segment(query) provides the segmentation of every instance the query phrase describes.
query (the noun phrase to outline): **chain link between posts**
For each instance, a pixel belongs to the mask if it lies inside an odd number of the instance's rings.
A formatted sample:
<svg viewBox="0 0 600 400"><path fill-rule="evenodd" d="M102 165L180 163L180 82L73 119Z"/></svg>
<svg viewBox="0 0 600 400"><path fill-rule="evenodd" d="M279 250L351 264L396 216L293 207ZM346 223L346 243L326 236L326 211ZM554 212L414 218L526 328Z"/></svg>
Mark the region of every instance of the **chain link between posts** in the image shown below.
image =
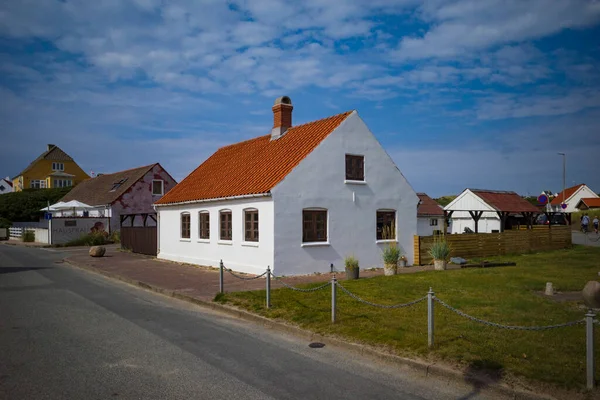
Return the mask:
<svg viewBox="0 0 600 400"><path fill-rule="evenodd" d="M486 325L509 330L537 331L540 331L553 329L573 326L583 324L585 323L585 319L582 319L561 324L542 326L516 326L504 325L492 322L487 321L474 317L463 312L449 305L443 301L438 298L434 296L433 300L437 302L446 308L459 315L473 321Z"/></svg>
<svg viewBox="0 0 600 400"><path fill-rule="evenodd" d="M419 303L427 299L427 296L418 299L407 303L398 304L394 305L386 305L374 303L363 299L349 291L349 290L345 288L336 281L336 284L341 290L354 299L362 303L375 307L386 309L392 309L408 307Z"/></svg>
<svg viewBox="0 0 600 400"><path fill-rule="evenodd" d="M258 279L266 275L267 273L267 271L259 275L252 277L243 277L234 273L231 269L224 268L225 270L238 279L242 280L246 280L246 281Z"/></svg>
<svg viewBox="0 0 600 400"><path fill-rule="evenodd" d="M329 281L322 285L317 287L306 289L298 288L293 286L286 283L279 277L275 276L271 274L271 275L276 281L280 283L285 287L295 291L304 292L314 292L325 288L331 285Z"/></svg>

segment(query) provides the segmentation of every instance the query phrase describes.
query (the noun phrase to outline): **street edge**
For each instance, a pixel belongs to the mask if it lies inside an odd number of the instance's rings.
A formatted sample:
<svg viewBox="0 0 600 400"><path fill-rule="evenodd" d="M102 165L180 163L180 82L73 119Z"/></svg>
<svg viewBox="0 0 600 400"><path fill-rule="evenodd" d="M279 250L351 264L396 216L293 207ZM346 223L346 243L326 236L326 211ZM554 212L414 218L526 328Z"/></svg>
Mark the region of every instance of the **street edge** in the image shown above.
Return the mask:
<svg viewBox="0 0 600 400"><path fill-rule="evenodd" d="M499 383L483 379L479 376L468 375L456 369L434 363L429 363L382 352L368 345L354 343L329 336L325 336L279 321L272 320L234 307L193 297L179 292L166 289L137 280L125 277L90 266L78 264L66 258L62 262L73 267L88 271L156 293L169 297L184 301L248 321L257 323L269 329L295 335L311 342L318 341L331 346L339 347L352 352L388 363L410 368L415 371L420 372L426 377L450 379L460 383L466 383L467 377L470 384L476 383L486 390L510 397L516 400L556 400L556 398L545 394L540 394L525 390L511 387L504 383Z"/></svg>

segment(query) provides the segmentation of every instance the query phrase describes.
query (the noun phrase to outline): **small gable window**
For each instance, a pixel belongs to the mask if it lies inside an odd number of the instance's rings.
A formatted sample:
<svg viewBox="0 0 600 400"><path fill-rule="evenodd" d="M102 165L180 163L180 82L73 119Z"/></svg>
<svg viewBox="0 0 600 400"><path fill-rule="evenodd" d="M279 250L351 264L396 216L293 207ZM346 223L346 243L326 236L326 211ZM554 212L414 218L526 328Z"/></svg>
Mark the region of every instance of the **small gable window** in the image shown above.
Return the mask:
<svg viewBox="0 0 600 400"><path fill-rule="evenodd" d="M164 193L164 181L162 180L153 180L152 183L152 195L161 195L161 197Z"/></svg>
<svg viewBox="0 0 600 400"><path fill-rule="evenodd" d="M210 215L208 211L201 211L199 214L199 238L202 239L210 239Z"/></svg>
<svg viewBox="0 0 600 400"><path fill-rule="evenodd" d="M346 180L357 181L364 181L364 156L360 155L356 155L346 154L345 158L346 168Z"/></svg>
<svg viewBox="0 0 600 400"><path fill-rule="evenodd" d="M220 211L220 240L225 240L232 241L232 212L229 210Z"/></svg>
<svg viewBox="0 0 600 400"><path fill-rule="evenodd" d="M245 220L245 241L252 242L258 242L259 238L259 221L258 217L259 215L258 210L254 209L244 210Z"/></svg>
<svg viewBox="0 0 600 400"><path fill-rule="evenodd" d="M305 209L303 212L303 242L327 242L327 210L323 209Z"/></svg>
<svg viewBox="0 0 600 400"><path fill-rule="evenodd" d="M190 239L191 235L191 217L189 213L182 213L180 219L181 217L181 238L184 239Z"/></svg>
<svg viewBox="0 0 600 400"><path fill-rule="evenodd" d="M395 217L395 210L378 210L376 217L376 240L396 240Z"/></svg>
<svg viewBox="0 0 600 400"><path fill-rule="evenodd" d="M55 171L64 171L64 163L53 162L52 165L52 170Z"/></svg>
<svg viewBox="0 0 600 400"><path fill-rule="evenodd" d="M438 226L438 219L434 218L430 219L430 226Z"/></svg>

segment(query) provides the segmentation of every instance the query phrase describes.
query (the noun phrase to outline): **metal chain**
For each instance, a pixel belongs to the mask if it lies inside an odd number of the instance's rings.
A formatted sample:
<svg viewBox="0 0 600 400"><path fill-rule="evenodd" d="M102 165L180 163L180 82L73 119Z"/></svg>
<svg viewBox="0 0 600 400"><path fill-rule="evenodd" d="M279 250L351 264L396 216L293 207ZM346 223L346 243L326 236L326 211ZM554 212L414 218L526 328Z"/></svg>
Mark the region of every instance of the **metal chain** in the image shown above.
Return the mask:
<svg viewBox="0 0 600 400"><path fill-rule="evenodd" d="M384 305L370 302L361 298L356 295L352 293L347 289L340 285L339 282L336 282L336 285L344 292L354 299L362 303L375 307L387 309L391 309L408 307L423 301L427 299L427 296L418 299L407 303L398 304L394 305Z"/></svg>
<svg viewBox="0 0 600 400"><path fill-rule="evenodd" d="M486 325L504 329L513 330L535 331L539 331L552 329L573 326L585 323L585 319L582 319L561 324L554 325L540 326L514 326L504 325L483 320L469 315L449 305L438 298L434 296L433 299L445 307L457 314L473 321Z"/></svg>
<svg viewBox="0 0 600 400"><path fill-rule="evenodd" d="M233 276L239 279L244 280L254 280L262 277L267 274L267 271L257 276L251 277L243 277L234 273L233 273L231 269L223 268L227 271Z"/></svg>
<svg viewBox="0 0 600 400"><path fill-rule="evenodd" d="M314 288L304 289L295 287L290 285L286 283L279 277L272 275L275 280L276 280L284 286L290 289L301 292L314 292L325 288L331 284L330 282L326 282L326 283L320 286Z"/></svg>

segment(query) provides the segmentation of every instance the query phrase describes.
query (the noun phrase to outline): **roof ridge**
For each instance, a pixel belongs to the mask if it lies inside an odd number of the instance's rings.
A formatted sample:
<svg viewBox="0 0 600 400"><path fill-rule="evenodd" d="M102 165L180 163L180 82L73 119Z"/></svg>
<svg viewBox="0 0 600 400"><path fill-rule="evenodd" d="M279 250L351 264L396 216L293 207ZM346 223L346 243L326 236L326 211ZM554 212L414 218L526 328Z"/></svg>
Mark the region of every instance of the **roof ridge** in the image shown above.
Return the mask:
<svg viewBox="0 0 600 400"><path fill-rule="evenodd" d="M101 176L108 176L118 174L135 170L139 169L148 168L155 166L155 165L159 163L155 163L151 164L143 166L131 168L124 170L114 172L110 173L99 173L101 174L96 176L96 177Z"/></svg>

